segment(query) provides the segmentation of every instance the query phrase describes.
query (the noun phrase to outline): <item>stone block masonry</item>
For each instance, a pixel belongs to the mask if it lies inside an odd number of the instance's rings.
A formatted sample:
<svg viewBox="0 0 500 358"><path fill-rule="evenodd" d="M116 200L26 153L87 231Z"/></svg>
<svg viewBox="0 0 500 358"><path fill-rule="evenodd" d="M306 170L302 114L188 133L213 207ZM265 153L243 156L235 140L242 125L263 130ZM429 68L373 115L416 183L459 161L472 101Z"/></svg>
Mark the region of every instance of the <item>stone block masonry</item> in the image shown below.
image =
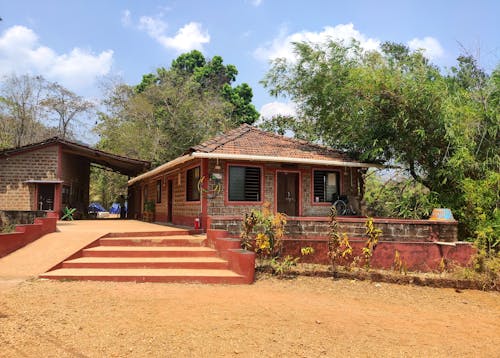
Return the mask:
<svg viewBox="0 0 500 358"><path fill-rule="evenodd" d="M29 224L33 224L36 218L46 217L47 213L46 211L6 211L0 210L0 226L5 225L16 225Z"/></svg>
<svg viewBox="0 0 500 358"><path fill-rule="evenodd" d="M35 205L36 200L35 195L35 185L26 183L27 180L55 180L57 175L58 151L57 144L49 147L23 153L0 159L0 210L36 210Z"/></svg>
<svg viewBox="0 0 500 358"><path fill-rule="evenodd" d="M424 220L409 220L378 218L374 218L373 220L376 227L382 230L381 241L427 242L441 241L446 242L456 242L458 233L457 226L458 222L444 222ZM329 218L325 217L304 217L289 219L286 228L286 237L294 239L322 239L327 238L329 227ZM365 224L366 218L352 217L338 217L339 226L341 232L345 232L349 238L363 238L365 235ZM231 235L239 235L241 228L241 224L242 216L222 217L213 216L210 220L212 229L220 229L229 231Z"/></svg>

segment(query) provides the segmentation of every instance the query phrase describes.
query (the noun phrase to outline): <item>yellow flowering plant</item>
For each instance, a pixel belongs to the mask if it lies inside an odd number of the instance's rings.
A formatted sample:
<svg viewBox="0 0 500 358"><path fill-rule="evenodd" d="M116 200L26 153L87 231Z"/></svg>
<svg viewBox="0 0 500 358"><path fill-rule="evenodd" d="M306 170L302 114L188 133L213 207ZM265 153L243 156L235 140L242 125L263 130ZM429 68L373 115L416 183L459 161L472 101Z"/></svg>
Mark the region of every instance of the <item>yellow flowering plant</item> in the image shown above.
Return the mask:
<svg viewBox="0 0 500 358"><path fill-rule="evenodd" d="M287 220L285 214L279 213L273 213L270 202L265 202L260 209L253 209L250 213L245 215L242 225L242 230L240 235L243 248L247 249L252 246L251 241L255 240L254 250L262 257L277 257L281 255L282 242L285 232L285 227Z"/></svg>

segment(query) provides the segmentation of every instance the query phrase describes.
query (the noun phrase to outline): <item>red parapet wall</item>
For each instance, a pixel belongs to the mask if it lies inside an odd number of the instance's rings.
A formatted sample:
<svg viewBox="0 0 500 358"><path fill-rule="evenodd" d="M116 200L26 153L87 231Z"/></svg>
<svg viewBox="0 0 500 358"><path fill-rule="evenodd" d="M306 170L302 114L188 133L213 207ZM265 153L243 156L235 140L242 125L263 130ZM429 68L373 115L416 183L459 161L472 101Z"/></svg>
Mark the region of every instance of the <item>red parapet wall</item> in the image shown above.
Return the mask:
<svg viewBox="0 0 500 358"><path fill-rule="evenodd" d="M439 269L443 263L447 268L451 265L468 266L475 251L474 247L469 243L462 242L448 243L424 242L400 242L396 241L386 242L383 241L378 243L373 253L371 261L371 267L385 269L390 269L394 267L396 250L400 254L401 263L410 271L418 271L427 272ZM328 253L328 244L326 239L318 240L302 240L286 239L283 246L285 255L291 255L297 257L301 257L301 262L323 264L329 264ZM365 240L350 240L350 243L353 248L353 256L360 256L365 243ZM301 256L301 248L308 246L313 247L315 251L313 255L305 256Z"/></svg>
<svg viewBox="0 0 500 358"><path fill-rule="evenodd" d="M47 217L43 218L37 218L34 220L34 224L24 225L16 225L15 232L4 234L0 234L0 257L6 256L10 253L19 249L45 235L56 231L56 225L58 218L57 213L47 213Z"/></svg>

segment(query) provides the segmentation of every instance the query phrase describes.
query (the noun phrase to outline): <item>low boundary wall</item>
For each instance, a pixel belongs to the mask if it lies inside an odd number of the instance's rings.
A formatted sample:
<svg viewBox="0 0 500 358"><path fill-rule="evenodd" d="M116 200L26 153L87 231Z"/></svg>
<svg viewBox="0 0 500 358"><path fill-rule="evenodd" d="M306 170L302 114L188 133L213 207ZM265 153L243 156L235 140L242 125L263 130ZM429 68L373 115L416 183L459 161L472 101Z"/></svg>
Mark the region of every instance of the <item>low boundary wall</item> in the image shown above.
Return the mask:
<svg viewBox="0 0 500 358"><path fill-rule="evenodd" d="M14 232L0 234L0 258L7 255L12 252L17 250L45 235L56 231L56 225L58 218L57 213L48 212L46 217L42 218L34 218L34 224L17 225Z"/></svg>
<svg viewBox="0 0 500 358"><path fill-rule="evenodd" d="M410 220L404 219L382 218L373 218L373 222L375 227L382 230L381 241L387 241L432 242L436 241L453 242L458 241L458 221L452 221ZM329 228L329 217L293 217L288 218L286 228L287 237L295 239L319 239L327 237ZM342 217L337 217L340 232L346 233L349 238L364 238L365 230L366 217ZM209 228L226 230L232 235L238 236L241 230L242 216L213 216L209 218Z"/></svg>
<svg viewBox="0 0 500 358"><path fill-rule="evenodd" d="M458 223L454 221L449 222L424 220L410 220L386 218L373 218L374 226L382 230L380 240L374 251L371 262L371 267L376 268L389 269L394 266L394 259L397 250L402 262L408 270L426 272L440 269L443 264L446 266L453 265L465 266L470 265L471 257L476 251L470 243L458 242L457 227ZM289 218L286 228L286 235L283 246L283 254L301 258L301 262L324 264L329 264L328 254L328 235L329 217L301 217L299 218ZM340 232L345 232L353 249L353 256L359 256L365 243L365 217L337 217ZM227 230L230 237L238 238L241 228L242 217L232 216L209 217L209 227L214 230ZM313 247L316 252L312 255L301 257L300 249L307 246Z"/></svg>
<svg viewBox="0 0 500 358"><path fill-rule="evenodd" d="M7 210L0 210L0 225L4 224L6 225L13 224L18 225L33 224L35 219L45 217L47 216L47 211L29 211Z"/></svg>
<svg viewBox="0 0 500 358"><path fill-rule="evenodd" d="M244 283L249 284L253 283L255 278L255 252L241 249L240 244L240 240L238 239L231 238L229 233L224 230L208 230L207 232L206 246L217 250L219 257L228 261L231 270L244 277Z"/></svg>

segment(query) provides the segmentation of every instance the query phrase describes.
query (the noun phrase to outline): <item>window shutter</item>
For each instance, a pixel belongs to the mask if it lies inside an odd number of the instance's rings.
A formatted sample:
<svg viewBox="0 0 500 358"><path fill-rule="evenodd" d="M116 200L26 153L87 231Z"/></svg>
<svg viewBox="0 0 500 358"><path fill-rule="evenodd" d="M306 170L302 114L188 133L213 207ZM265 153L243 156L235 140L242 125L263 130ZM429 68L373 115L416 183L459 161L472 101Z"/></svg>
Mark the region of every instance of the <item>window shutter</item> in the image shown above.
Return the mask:
<svg viewBox="0 0 500 358"><path fill-rule="evenodd" d="M245 201L260 201L261 183L260 168L256 167L245 167Z"/></svg>
<svg viewBox="0 0 500 358"><path fill-rule="evenodd" d="M313 201L316 202L316 197L319 199L318 202L332 202L339 193L339 175L337 171L314 170L313 186L314 186L313 190L314 194Z"/></svg>
<svg viewBox="0 0 500 358"><path fill-rule="evenodd" d="M229 201L261 201L261 168L257 167L230 166L229 169L229 196L228 194Z"/></svg>
<svg viewBox="0 0 500 358"><path fill-rule="evenodd" d="M320 198L319 199L319 202L325 202L325 192L326 172L324 171L314 171L314 202L316 197Z"/></svg>
<svg viewBox="0 0 500 358"><path fill-rule="evenodd" d="M200 200L200 193L197 186L198 182L200 178L200 167L197 167L187 170L186 175L186 200L189 201L196 201Z"/></svg>

